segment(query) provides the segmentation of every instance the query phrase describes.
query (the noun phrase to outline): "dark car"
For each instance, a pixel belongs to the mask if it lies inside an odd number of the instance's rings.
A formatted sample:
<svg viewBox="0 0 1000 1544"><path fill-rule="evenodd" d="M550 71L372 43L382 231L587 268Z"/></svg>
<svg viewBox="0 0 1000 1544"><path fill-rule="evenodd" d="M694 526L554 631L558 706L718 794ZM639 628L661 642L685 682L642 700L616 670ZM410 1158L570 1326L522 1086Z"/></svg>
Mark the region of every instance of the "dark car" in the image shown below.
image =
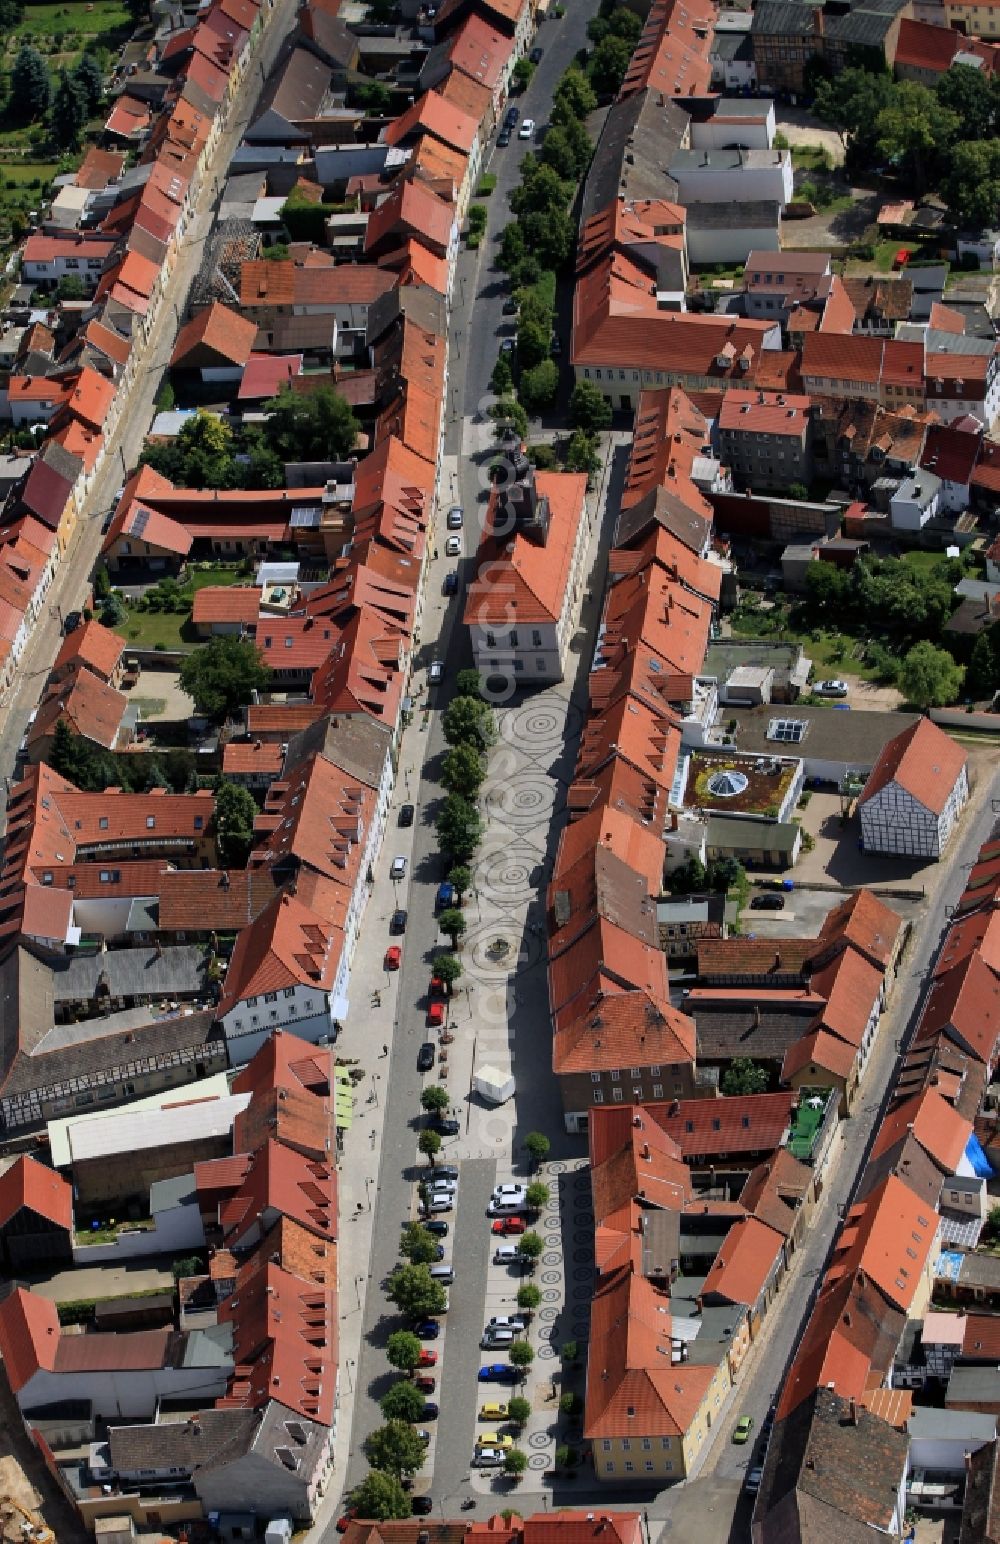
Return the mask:
<svg viewBox="0 0 1000 1544"><path fill-rule="evenodd" d="M502 315L517 315L519 309L517 299L511 295L504 300L502 310Z"/></svg>
<svg viewBox="0 0 1000 1544"><path fill-rule="evenodd" d="M511 105L507 109L504 120L504 126L508 128L514 127L519 122L519 110L515 105Z"/></svg>
<svg viewBox="0 0 1000 1544"><path fill-rule="evenodd" d="M438 1418L439 1412L439 1407L437 1403L428 1400L424 1405L421 1415L421 1420L434 1420Z"/></svg>
<svg viewBox="0 0 1000 1544"><path fill-rule="evenodd" d="M754 896L750 904L750 909L761 911L779 911L784 909L785 899L781 894L762 894Z"/></svg>
<svg viewBox="0 0 1000 1544"><path fill-rule="evenodd" d="M427 1231L440 1237L446 1236L449 1232L449 1226L448 1222L438 1219L432 1218L423 1222L422 1225Z"/></svg>
<svg viewBox="0 0 1000 1544"><path fill-rule="evenodd" d="M452 1136L460 1134L461 1124L457 1119L445 1117L438 1117L430 1122L430 1128L442 1136Z"/></svg>
<svg viewBox="0 0 1000 1544"><path fill-rule="evenodd" d="M67 636L74 632L81 624L83 619L81 611L74 610L67 613L63 622L63 633Z"/></svg>
<svg viewBox="0 0 1000 1544"><path fill-rule="evenodd" d="M398 909L394 911L390 920L390 933L394 935L399 935L405 933L407 924L408 914L406 909Z"/></svg>
<svg viewBox="0 0 1000 1544"><path fill-rule="evenodd" d="M537 65L543 56L544 51L542 47L536 46L530 51L529 58L530 62Z"/></svg>
<svg viewBox="0 0 1000 1544"><path fill-rule="evenodd" d="M496 1363L481 1367L478 1376L478 1382L498 1382L515 1383L519 1381L521 1376L519 1369L508 1364Z"/></svg>
<svg viewBox="0 0 1000 1544"><path fill-rule="evenodd" d="M406 803L400 807L398 819L398 825L401 827L409 827L413 824L415 812L414 804Z"/></svg>
<svg viewBox="0 0 1000 1544"><path fill-rule="evenodd" d="M411 1498L411 1510L413 1515L422 1516L430 1515L433 1509L433 1500L431 1496L427 1495L418 1495Z"/></svg>
<svg viewBox="0 0 1000 1544"><path fill-rule="evenodd" d="M435 1320L428 1319L417 1324L415 1328L415 1332L420 1339L429 1340L433 1340L439 1338L441 1331L441 1325Z"/></svg>
<svg viewBox="0 0 1000 1544"><path fill-rule="evenodd" d="M420 1071L427 1071L433 1068L435 1059L435 1049L432 1042L423 1042L419 1049L417 1059L417 1069Z"/></svg>
<svg viewBox="0 0 1000 1544"><path fill-rule="evenodd" d="M446 596L453 596L458 592L459 584L457 571L450 571L445 576L443 589Z"/></svg>
<svg viewBox="0 0 1000 1544"><path fill-rule="evenodd" d="M511 144L511 132L505 127L500 132L497 139L497 148L505 148Z"/></svg>

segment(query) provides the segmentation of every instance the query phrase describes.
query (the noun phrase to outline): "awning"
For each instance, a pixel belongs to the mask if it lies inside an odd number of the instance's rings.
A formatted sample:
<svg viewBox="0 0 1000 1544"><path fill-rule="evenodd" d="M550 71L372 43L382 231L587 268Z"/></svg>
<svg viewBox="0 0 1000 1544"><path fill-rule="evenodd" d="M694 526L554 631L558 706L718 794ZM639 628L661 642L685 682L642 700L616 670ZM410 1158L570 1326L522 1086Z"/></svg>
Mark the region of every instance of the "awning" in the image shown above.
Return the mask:
<svg viewBox="0 0 1000 1544"><path fill-rule="evenodd" d="M338 1129L345 1130L350 1129L353 1121L354 1105L353 1085L347 1069L336 1067L335 1072L335 1087L334 1091L335 1107L335 1122Z"/></svg>

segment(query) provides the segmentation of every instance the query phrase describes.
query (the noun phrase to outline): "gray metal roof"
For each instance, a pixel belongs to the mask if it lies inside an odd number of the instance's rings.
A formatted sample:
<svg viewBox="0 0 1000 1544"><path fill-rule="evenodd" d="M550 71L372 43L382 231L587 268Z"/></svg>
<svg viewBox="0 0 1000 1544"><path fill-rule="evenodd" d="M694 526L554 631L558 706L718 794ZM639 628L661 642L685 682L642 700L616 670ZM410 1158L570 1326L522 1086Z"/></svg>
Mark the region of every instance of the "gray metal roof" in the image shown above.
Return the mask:
<svg viewBox="0 0 1000 1544"><path fill-rule="evenodd" d="M178 946L160 950L149 948L111 950L93 954L79 954L72 958L54 961L52 965L53 992L56 1002L86 999L97 1000L99 982L106 982L109 997L195 997L204 990L204 954L199 946Z"/></svg>
<svg viewBox="0 0 1000 1544"><path fill-rule="evenodd" d="M660 93L647 88L612 106L609 111L585 182L580 221L585 221L620 198L676 200L677 185L665 169L683 141L689 126L688 114Z"/></svg>
<svg viewBox="0 0 1000 1544"><path fill-rule="evenodd" d="M775 754L778 749L787 754L791 746L778 744L767 737L768 726L774 718L784 718L803 721L807 727L801 739L794 747L794 753L804 757L846 763L863 771L870 770L887 742L916 723L918 715L900 712L845 712L828 705L806 706L797 703L790 705L765 705L755 708L725 707L726 720L736 719L736 740L739 751Z"/></svg>
<svg viewBox="0 0 1000 1544"><path fill-rule="evenodd" d="M692 202L686 208L688 229L749 229L757 231L766 228L778 228L780 221L780 207L778 201L766 200L755 200L746 202L712 203Z"/></svg>

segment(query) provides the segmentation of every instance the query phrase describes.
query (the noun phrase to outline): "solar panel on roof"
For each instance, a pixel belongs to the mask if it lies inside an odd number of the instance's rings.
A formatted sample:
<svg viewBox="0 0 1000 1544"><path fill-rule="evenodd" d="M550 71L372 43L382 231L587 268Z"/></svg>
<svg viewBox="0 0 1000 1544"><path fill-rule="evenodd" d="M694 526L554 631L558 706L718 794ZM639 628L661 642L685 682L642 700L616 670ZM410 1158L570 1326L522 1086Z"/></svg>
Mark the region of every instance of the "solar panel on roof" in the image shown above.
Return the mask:
<svg viewBox="0 0 1000 1544"><path fill-rule="evenodd" d="M318 528L321 520L321 512L317 507L299 506L292 508L289 525L294 528Z"/></svg>
<svg viewBox="0 0 1000 1544"><path fill-rule="evenodd" d="M774 719L769 722L767 733L767 739L789 743L799 743L802 739L808 726L806 721L786 719Z"/></svg>
<svg viewBox="0 0 1000 1544"><path fill-rule="evenodd" d="M150 515L150 511L145 508L141 508L138 512L132 525L132 534L140 537L144 534Z"/></svg>

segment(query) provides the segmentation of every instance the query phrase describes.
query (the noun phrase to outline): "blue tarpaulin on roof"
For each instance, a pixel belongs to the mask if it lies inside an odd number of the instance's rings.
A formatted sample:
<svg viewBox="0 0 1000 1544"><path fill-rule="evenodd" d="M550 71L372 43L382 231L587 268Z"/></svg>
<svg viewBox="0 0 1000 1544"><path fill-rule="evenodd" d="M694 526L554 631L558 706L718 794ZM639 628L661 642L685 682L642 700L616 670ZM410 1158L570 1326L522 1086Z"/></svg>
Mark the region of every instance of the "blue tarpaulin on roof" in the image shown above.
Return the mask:
<svg viewBox="0 0 1000 1544"><path fill-rule="evenodd" d="M969 1137L965 1154L972 1166L974 1175L978 1177L988 1179L994 1176L994 1170L989 1162L981 1145L974 1134Z"/></svg>

